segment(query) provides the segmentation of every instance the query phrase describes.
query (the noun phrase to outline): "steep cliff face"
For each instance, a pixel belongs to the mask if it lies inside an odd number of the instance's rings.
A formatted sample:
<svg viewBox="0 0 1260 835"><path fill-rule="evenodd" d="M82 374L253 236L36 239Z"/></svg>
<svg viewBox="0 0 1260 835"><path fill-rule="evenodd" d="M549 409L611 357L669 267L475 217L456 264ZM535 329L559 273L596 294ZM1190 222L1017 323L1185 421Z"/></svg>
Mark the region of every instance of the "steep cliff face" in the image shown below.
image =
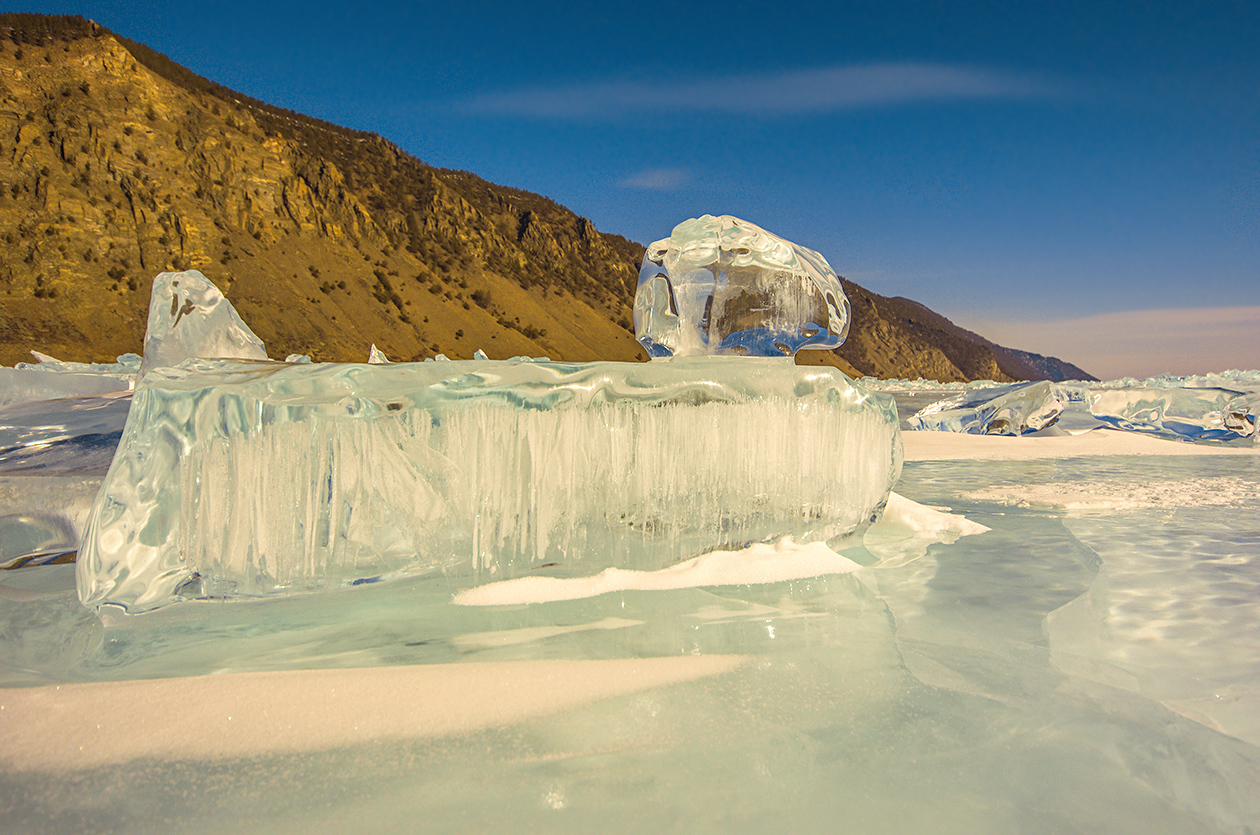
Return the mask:
<svg viewBox="0 0 1260 835"><path fill-rule="evenodd" d="M150 49L79 18L0 13L0 326L0 364L29 360L31 348L74 360L106 360L141 347L152 277L163 270L196 268L218 284L277 358L297 351L325 361L362 361L373 342L394 360L410 360L438 354L467 359L479 347L495 358L525 354L571 360L646 360L633 336L631 307L643 245L596 230L589 221L540 195L490 183L470 173L429 167L378 136L347 129L256 101L198 76ZM1001 380L1041 376L1051 364L1020 361L1030 356L994 345L908 300L884 298L846 281L855 314L849 342L836 352L803 352L799 362L834 365L853 375Z"/></svg>
<svg viewBox="0 0 1260 835"><path fill-rule="evenodd" d="M493 355L542 354L575 359L636 359L642 355L629 329L636 244L597 232L588 222L542 198L493 186L470 175L427 168L382 139L294 118L250 102L184 86L156 72L119 38L90 25L76 36L35 38L27 32L0 44L0 234L9 255L0 262L0 363L27 360L30 347L84 359L104 359L141 345L151 277L164 269L197 268L222 287L276 356L300 350L323 360L361 360L372 341L394 359L412 359L441 352L465 358L480 346Z"/></svg>

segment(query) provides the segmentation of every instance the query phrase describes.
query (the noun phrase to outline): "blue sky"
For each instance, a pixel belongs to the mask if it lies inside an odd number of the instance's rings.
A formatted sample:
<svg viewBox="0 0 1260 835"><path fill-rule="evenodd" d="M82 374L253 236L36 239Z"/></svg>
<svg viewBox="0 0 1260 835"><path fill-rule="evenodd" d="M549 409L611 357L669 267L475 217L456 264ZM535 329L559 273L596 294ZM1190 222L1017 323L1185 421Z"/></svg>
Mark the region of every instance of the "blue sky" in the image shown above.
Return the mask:
<svg viewBox="0 0 1260 835"><path fill-rule="evenodd" d="M198 5L163 2L37 4L29 10L86 15L229 87L295 110L384 135L428 163L469 170L496 182L544 193L594 221L597 227L643 242L666 236L676 222L707 212L735 214L823 253L838 272L881 294L909 296L1005 344L1065 357L1102 376L1260 367L1260 16L1257 2L861 3L797 4L781 10L768 3L386 3L368 4L226 2ZM1163 357L1117 345L1115 332L1137 331L1165 327ZM1114 332L1092 342L1103 323Z"/></svg>

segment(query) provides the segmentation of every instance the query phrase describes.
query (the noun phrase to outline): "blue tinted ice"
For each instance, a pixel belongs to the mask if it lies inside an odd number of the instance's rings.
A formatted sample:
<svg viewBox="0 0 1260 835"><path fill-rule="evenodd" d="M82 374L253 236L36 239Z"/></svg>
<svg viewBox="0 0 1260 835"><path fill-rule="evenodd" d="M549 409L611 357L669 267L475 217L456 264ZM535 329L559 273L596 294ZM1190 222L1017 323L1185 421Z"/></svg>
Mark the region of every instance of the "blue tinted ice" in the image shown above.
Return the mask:
<svg viewBox="0 0 1260 835"><path fill-rule="evenodd" d="M901 443L892 399L862 390L834 369L798 367L782 359L697 357L666 363L558 363L493 361L336 365L194 361L149 372L138 386L121 444L94 507L78 562L79 594L90 606L111 603L139 612L184 597L258 596L365 582L404 572L427 571L500 580L545 566L562 573L590 574L611 566L652 570L711 549L792 535L801 541L839 542L877 518L901 469Z"/></svg>
<svg viewBox="0 0 1260 835"><path fill-rule="evenodd" d="M127 416L130 392L120 392L107 395L18 404L0 408L0 567L24 560L75 550L101 479L110 465Z"/></svg>
<svg viewBox="0 0 1260 835"><path fill-rule="evenodd" d="M1256 437L1257 415L1260 411L1260 395L1221 388L1207 387L1203 388L1126 388L1093 390L1088 396L1088 409L1092 415L1105 423L1117 428L1194 441L1201 440L1233 441Z"/></svg>
<svg viewBox="0 0 1260 835"><path fill-rule="evenodd" d="M915 430L929 430L998 435L1019 435L1037 431L1054 425L1069 403L1070 395L1064 387L1045 381L968 390L957 396L938 401L925 407L908 419L908 428Z"/></svg>
<svg viewBox="0 0 1260 835"><path fill-rule="evenodd" d="M232 358L266 360L267 356L262 342L248 327L218 289L196 269L182 272L164 272L154 278L140 374L144 375L156 367L177 365L188 358Z"/></svg>
<svg viewBox="0 0 1260 835"><path fill-rule="evenodd" d="M1067 418L1070 430L1084 430L1103 426L1184 441L1242 442L1256 439L1260 413L1260 381L1247 378L1232 379L1215 374L1207 378L1154 378L1145 381L1121 380L1098 383L1053 383L1044 381L1003 386L988 384L970 385L961 392L921 408L906 420L906 429L1016 435L1045 429ZM900 400L909 402L925 391L905 386ZM1236 389L1210 384L1229 381L1240 386Z"/></svg>
<svg viewBox="0 0 1260 835"><path fill-rule="evenodd" d="M705 215L676 225L670 237L649 245L642 264L634 307L636 336L652 358L707 355L790 356L805 348L831 349L840 345L848 335L850 305L833 270L820 254L772 234L751 223L733 217Z"/></svg>

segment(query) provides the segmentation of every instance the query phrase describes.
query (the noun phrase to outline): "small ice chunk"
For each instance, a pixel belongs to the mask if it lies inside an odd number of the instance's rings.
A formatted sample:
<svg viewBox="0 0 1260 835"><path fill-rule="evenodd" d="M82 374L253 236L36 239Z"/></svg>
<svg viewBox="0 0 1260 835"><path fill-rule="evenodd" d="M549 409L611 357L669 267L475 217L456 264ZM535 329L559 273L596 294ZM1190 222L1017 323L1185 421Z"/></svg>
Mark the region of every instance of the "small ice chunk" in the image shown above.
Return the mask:
<svg viewBox="0 0 1260 835"><path fill-rule="evenodd" d="M800 349L832 349L843 343L849 330L850 305L833 270L818 252L799 246L736 217L706 215L677 224L670 237L648 245L642 264L634 305L636 337L652 358L705 355L792 356Z"/></svg>
<svg viewBox="0 0 1260 835"><path fill-rule="evenodd" d="M312 363L312 358L308 355L295 353L287 355L284 361L291 364L308 364Z"/></svg>
<svg viewBox="0 0 1260 835"><path fill-rule="evenodd" d="M139 375L143 376L156 367L175 366L190 358L229 358L253 360L268 360L266 352L262 342L243 321L221 292L198 270L161 273L154 279L144 346L144 356Z"/></svg>
<svg viewBox="0 0 1260 835"><path fill-rule="evenodd" d="M376 345L373 342L370 347L369 356L367 362L370 364L388 364L391 362L385 354L378 349Z"/></svg>
<svg viewBox="0 0 1260 835"><path fill-rule="evenodd" d="M969 390L955 397L938 401L925 407L908 419L907 424L911 430L930 430L995 435L1020 435L1041 430L1054 425L1072 400L1072 394L1066 387L1045 381Z"/></svg>
<svg viewBox="0 0 1260 835"><path fill-rule="evenodd" d="M472 358L472 359L477 360L488 360L489 358L487 354L481 349L476 349Z"/></svg>

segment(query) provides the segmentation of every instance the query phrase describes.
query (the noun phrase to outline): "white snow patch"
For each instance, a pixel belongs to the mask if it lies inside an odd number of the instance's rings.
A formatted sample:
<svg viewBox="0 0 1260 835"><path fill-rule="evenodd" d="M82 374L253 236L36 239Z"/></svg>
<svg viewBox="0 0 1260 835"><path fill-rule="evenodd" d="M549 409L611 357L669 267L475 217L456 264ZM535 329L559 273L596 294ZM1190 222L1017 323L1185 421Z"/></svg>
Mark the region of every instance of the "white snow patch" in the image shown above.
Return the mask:
<svg viewBox="0 0 1260 835"><path fill-rule="evenodd" d="M579 599L620 591L639 590L668 590L698 587L761 584L786 581L830 574L846 574L862 568L859 564L835 552L823 542L800 544L786 536L775 544L755 543L738 551L713 551L657 571L643 571L609 568L593 576L578 578L524 577L482 585L458 593L453 601L456 605L477 606L509 605Z"/></svg>
<svg viewBox="0 0 1260 835"><path fill-rule="evenodd" d="M940 538L944 535L954 534L959 537L983 533L990 530L990 528L957 515L914 502L892 491L889 496L884 515L880 523L871 529L876 532L881 526L895 526L911 530L918 536L924 538Z"/></svg>
<svg viewBox="0 0 1260 835"><path fill-rule="evenodd" d="M576 578L526 577L490 583L459 592L452 601L457 605L474 606L514 605L589 598L612 592L636 590L670 590L698 587L763 584L834 574L852 573L863 567L819 541L801 545L788 536L775 543L754 543L738 551L713 551L657 571L640 571L609 568L593 576ZM917 503L891 492L882 520L867 531L863 540L869 550L882 558L881 565L903 564L920 556L932 542L952 542L961 537L985 532L991 529L955 514Z"/></svg>

